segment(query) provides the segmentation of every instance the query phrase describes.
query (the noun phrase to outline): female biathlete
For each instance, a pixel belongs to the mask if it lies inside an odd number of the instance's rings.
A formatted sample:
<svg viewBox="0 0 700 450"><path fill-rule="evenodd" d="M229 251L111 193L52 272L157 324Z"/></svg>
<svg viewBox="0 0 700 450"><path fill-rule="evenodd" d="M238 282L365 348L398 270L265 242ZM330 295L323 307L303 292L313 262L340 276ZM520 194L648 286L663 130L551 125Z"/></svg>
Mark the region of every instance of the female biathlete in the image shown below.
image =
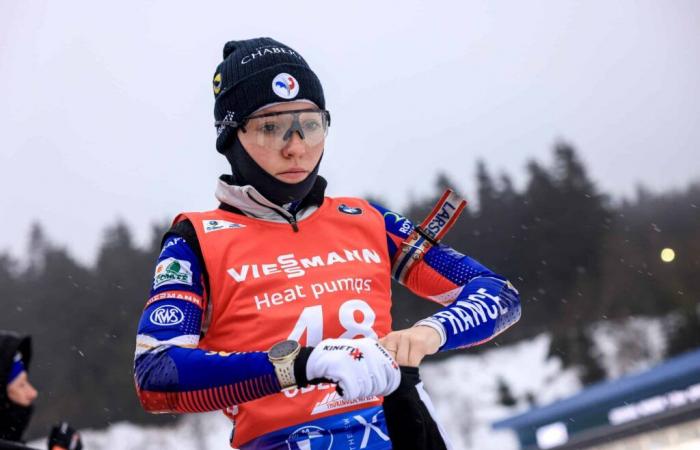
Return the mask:
<svg viewBox="0 0 700 450"><path fill-rule="evenodd" d="M481 344L519 320L520 305L517 291L503 278L471 258L441 244L432 225L440 227L454 218L452 196L436 209L433 221L421 229L400 215L358 198L325 198L326 181L318 173L331 117L326 109L321 82L298 52L270 38L228 42L213 79L218 150L231 164L232 174L220 176L216 190L219 207L207 212L188 212L178 215L164 237L149 297L139 324L135 356L135 381L139 398L146 411L166 413L223 410L235 425L230 444L239 449L332 449L449 448L449 443L432 415L432 408L418 378L417 367L425 355ZM444 308L407 329L392 332L390 313L392 276L419 296L441 303Z"/></svg>

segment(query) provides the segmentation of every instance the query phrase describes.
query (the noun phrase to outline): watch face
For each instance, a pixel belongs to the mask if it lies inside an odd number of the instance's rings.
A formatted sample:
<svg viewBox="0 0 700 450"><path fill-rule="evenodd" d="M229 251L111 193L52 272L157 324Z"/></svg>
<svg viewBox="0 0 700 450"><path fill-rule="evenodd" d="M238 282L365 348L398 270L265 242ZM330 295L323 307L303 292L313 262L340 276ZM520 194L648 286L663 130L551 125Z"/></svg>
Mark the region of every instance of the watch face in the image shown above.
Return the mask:
<svg viewBox="0 0 700 450"><path fill-rule="evenodd" d="M286 340L276 344L272 346L267 355L271 358L282 358L289 355L295 351L299 347L299 343L296 341L290 340Z"/></svg>

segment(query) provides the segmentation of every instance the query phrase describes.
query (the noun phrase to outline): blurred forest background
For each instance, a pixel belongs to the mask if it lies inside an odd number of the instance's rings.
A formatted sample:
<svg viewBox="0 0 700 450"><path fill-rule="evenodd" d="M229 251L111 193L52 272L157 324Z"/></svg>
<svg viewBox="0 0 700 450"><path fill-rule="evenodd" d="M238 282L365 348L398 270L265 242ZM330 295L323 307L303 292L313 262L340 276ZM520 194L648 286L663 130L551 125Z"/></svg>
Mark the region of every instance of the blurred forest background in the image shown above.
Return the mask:
<svg viewBox="0 0 700 450"><path fill-rule="evenodd" d="M550 354L560 357L565 365L579 367L583 383L593 383L608 376L596 357L591 334L595 324L605 321L611 323L635 316L662 318L664 325L667 357L700 346L698 299L700 292L700 181L674 192L652 193L640 186L634 199L614 199L599 190L572 146L562 141L553 147L553 161L529 163L524 188L515 188L508 173L492 174L485 163L478 162L477 194L445 242L508 277L520 291L523 303L522 321L493 342L469 352L530 338L544 332L552 334ZM153 226L153 238L147 249L136 246L127 223L114 223L107 227L95 266L85 266L72 258L70 250L46 237L51 224L35 224L31 230L26 260L18 261L6 253L0 253L0 291L2 295L1 327L33 335L35 349L30 378L41 392L29 435L40 436L60 417L79 427L103 427L120 419L138 423L168 422L173 416L149 416L141 410L133 389L132 364L136 327L148 292L162 234L167 226L165 222ZM404 289L394 286L394 328L403 328L438 309L436 305L417 298ZM454 186L446 176L438 175L434 192L426 198L414 199L403 214L420 222L445 188ZM677 257L671 263L662 262L659 254L664 247L674 248ZM629 352L644 352L631 338ZM382 193L373 193L380 202Z"/></svg>

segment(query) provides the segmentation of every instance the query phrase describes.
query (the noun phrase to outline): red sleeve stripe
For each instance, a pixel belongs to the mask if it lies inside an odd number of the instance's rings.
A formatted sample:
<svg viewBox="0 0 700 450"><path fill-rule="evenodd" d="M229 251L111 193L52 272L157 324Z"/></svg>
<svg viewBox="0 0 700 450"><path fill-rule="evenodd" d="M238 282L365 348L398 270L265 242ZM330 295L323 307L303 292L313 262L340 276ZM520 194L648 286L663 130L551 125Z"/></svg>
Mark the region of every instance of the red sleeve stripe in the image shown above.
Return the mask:
<svg viewBox="0 0 700 450"><path fill-rule="evenodd" d="M454 283L430 266L423 259L415 265L409 273L405 282L405 286L415 293L424 297L435 296L449 291L459 286Z"/></svg>
<svg viewBox="0 0 700 450"><path fill-rule="evenodd" d="M242 384L242 390L245 396L246 401L252 400L253 399L252 390L248 388L250 388L250 384L247 379L247 381L240 384Z"/></svg>
<svg viewBox="0 0 700 450"><path fill-rule="evenodd" d="M244 381L230 385L185 392L159 392L138 390L139 397L145 410L152 412L199 412L219 410L241 403L279 392L279 385L274 375L266 375L266 376Z"/></svg>
<svg viewBox="0 0 700 450"><path fill-rule="evenodd" d="M240 386L240 383L233 385L234 392L234 396L237 398L239 398L243 399L243 397Z"/></svg>
<svg viewBox="0 0 700 450"><path fill-rule="evenodd" d="M206 389L204 390L200 390L192 392L193 399L197 408L200 410L206 407L207 405L216 403L208 401L206 393L211 389Z"/></svg>
<svg viewBox="0 0 700 450"><path fill-rule="evenodd" d="M180 300L187 301L194 304L201 309L203 308L203 302L202 297L192 292L186 291L176 290L171 291L167 291L156 294L149 298L146 304L144 309L151 305L152 303L163 300Z"/></svg>
<svg viewBox="0 0 700 450"><path fill-rule="evenodd" d="M184 410L189 411L195 411L196 409L196 405L191 401L191 397L189 396L184 395L180 396L170 394L171 398L172 396L174 401L175 399L175 404L173 407L175 410L178 400L180 401L182 405ZM177 398L180 397L179 399Z"/></svg>

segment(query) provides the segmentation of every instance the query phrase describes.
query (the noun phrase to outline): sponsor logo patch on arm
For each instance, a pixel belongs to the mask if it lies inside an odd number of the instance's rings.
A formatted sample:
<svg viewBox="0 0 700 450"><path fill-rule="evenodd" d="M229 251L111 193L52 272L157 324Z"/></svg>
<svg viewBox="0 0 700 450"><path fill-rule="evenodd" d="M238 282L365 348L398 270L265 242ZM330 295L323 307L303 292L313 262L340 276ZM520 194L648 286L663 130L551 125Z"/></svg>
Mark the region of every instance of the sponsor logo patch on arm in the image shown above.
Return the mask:
<svg viewBox="0 0 700 450"><path fill-rule="evenodd" d="M181 284L189 286L192 286L193 282L193 275L191 266L191 262L184 260L170 257L160 261L156 267L153 283L153 290L157 289L162 286L176 284Z"/></svg>
<svg viewBox="0 0 700 450"><path fill-rule="evenodd" d="M185 239L176 235L169 235L164 241L161 252L157 261L152 282L149 301L163 298L156 295L168 291L189 292L198 298L180 298L202 307L202 297L204 293L204 288L202 276L202 269L196 255Z"/></svg>

